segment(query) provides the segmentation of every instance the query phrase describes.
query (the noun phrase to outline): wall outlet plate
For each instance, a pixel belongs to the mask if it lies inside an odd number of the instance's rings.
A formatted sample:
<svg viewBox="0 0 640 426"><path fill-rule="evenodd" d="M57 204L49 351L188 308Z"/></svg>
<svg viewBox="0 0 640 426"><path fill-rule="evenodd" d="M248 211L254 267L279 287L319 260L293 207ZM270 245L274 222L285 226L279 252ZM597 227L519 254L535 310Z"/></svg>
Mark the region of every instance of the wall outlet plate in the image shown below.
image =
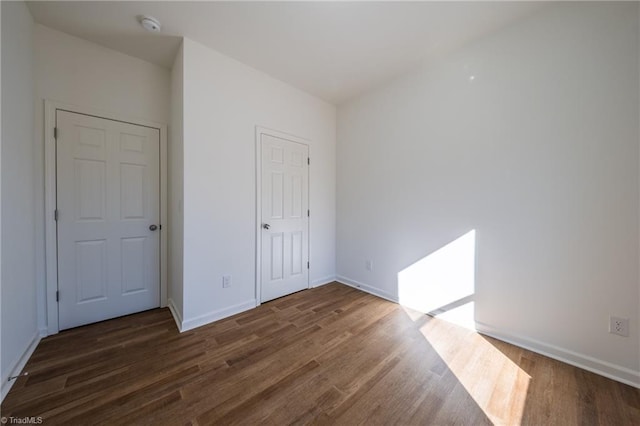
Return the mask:
<svg viewBox="0 0 640 426"><path fill-rule="evenodd" d="M618 335L625 337L629 336L629 318L623 318L612 316L610 316L609 331L610 333Z"/></svg>
<svg viewBox="0 0 640 426"><path fill-rule="evenodd" d="M231 286L231 275L224 275L222 278L222 286L223 288L227 288Z"/></svg>
<svg viewBox="0 0 640 426"><path fill-rule="evenodd" d="M372 271L373 267L372 262L371 260L366 260L365 263L365 269L368 271Z"/></svg>

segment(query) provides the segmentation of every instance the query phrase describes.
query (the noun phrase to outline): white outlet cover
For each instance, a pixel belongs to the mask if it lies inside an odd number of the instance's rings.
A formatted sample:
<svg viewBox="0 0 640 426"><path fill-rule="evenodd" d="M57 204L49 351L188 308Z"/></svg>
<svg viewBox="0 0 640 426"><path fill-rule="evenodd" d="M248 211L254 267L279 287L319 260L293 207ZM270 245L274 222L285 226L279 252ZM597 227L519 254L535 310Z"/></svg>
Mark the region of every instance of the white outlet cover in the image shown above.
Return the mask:
<svg viewBox="0 0 640 426"><path fill-rule="evenodd" d="M623 318L611 316L610 318L609 331L610 333L618 335L625 337L629 336L629 318Z"/></svg>
<svg viewBox="0 0 640 426"><path fill-rule="evenodd" d="M223 288L227 288L231 286L231 275L224 275L222 280L223 282L222 284Z"/></svg>

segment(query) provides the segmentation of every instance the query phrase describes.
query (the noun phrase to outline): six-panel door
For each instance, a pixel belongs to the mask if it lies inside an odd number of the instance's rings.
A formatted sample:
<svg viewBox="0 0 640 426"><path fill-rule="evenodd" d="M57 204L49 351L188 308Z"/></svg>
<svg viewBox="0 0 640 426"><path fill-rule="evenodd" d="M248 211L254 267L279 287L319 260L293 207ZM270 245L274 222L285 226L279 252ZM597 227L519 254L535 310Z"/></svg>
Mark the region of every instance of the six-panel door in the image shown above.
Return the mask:
<svg viewBox="0 0 640 426"><path fill-rule="evenodd" d="M151 231L150 226L159 224L159 130L147 127L58 110L56 115L57 137L57 172L59 329L64 329L157 307L160 303L159 260L160 230Z"/></svg>
<svg viewBox="0 0 640 426"><path fill-rule="evenodd" d="M279 138L262 133L261 138L262 171L261 216L261 301L263 302L308 288L309 225L308 208L308 146L303 144Z"/></svg>

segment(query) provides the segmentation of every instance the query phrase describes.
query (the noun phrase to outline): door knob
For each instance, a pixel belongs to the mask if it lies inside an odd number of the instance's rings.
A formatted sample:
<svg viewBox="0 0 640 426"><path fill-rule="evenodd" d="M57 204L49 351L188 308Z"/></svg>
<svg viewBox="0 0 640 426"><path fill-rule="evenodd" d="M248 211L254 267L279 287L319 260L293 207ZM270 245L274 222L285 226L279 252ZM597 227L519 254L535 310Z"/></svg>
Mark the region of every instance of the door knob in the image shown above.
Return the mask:
<svg viewBox="0 0 640 426"><path fill-rule="evenodd" d="M261 226L265 229L268 230L270 227L270 225L265 223Z"/></svg>
<svg viewBox="0 0 640 426"><path fill-rule="evenodd" d="M158 229L158 226L154 224L153 224L149 226L149 230L154 231Z"/></svg>

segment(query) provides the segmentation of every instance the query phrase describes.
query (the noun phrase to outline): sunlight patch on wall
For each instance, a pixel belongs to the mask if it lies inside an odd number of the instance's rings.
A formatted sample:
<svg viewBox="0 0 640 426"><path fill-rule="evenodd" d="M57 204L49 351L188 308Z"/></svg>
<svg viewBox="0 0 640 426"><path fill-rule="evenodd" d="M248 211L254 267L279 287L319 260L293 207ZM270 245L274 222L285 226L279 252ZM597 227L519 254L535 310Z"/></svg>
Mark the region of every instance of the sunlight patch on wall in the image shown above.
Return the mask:
<svg viewBox="0 0 640 426"><path fill-rule="evenodd" d="M446 311L439 313L436 312L432 314L439 318L453 323L472 330L475 330L475 306L473 301L469 302Z"/></svg>
<svg viewBox="0 0 640 426"><path fill-rule="evenodd" d="M494 424L520 424L526 406L527 392L532 377L490 340L475 332L474 309L476 252L476 231L472 230L407 267L398 273L398 295L405 312L419 327L421 333L438 354L466 391Z"/></svg>
<svg viewBox="0 0 640 426"><path fill-rule="evenodd" d="M475 230L471 230L445 246L419 260L398 273L398 292L400 305L447 320L468 328L474 329L474 309L473 296L475 292L475 246L476 234Z"/></svg>

